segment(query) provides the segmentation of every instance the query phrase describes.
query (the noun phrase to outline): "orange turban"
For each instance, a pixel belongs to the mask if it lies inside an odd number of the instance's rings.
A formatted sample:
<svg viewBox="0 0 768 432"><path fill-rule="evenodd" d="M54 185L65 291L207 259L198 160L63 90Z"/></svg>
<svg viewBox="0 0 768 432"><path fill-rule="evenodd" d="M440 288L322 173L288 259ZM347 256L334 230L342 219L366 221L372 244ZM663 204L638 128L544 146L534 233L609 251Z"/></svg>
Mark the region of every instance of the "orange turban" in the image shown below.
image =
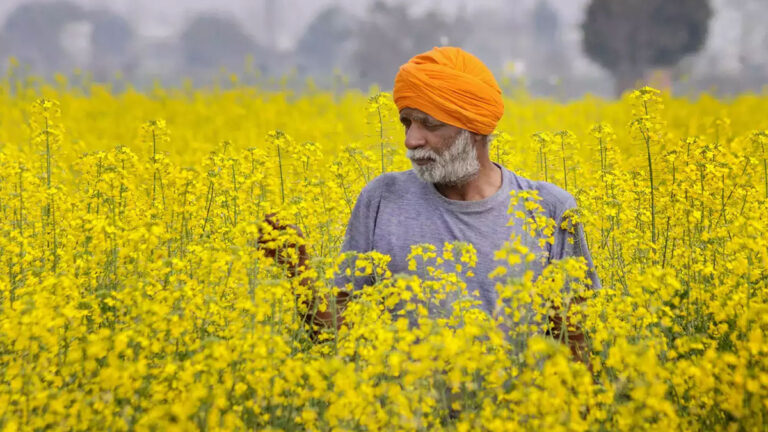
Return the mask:
<svg viewBox="0 0 768 432"><path fill-rule="evenodd" d="M420 110L442 122L483 135L492 133L503 114L504 107L500 89L490 70L476 57L459 48L453 47L435 47L430 51L417 55L401 66L394 82L393 98L398 109L411 108Z"/></svg>

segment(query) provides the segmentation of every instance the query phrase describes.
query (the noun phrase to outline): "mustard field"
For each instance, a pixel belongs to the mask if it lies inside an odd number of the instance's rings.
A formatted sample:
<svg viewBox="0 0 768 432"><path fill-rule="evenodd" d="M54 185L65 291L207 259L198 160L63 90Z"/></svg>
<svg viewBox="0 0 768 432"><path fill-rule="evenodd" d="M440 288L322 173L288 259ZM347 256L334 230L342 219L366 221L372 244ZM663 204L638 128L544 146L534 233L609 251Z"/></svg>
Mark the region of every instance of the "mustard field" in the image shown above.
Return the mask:
<svg viewBox="0 0 768 432"><path fill-rule="evenodd" d="M537 279L524 267L535 257L514 237L498 254L498 315L481 312L462 282L473 276L474 248L468 244L424 245L412 248L412 274L389 275L386 257L374 252L357 257L355 268L342 269L348 257L338 255L349 214L362 187L381 173L409 169L399 120L390 95L376 92L268 91L237 85L216 90L168 89L113 92L105 86L48 85L5 78L0 93L0 430L524 430L577 431L766 430L768 415L768 96L746 95L729 100L672 98L645 87L615 102L590 97L564 104L507 92L505 113L490 149L491 159L525 177L552 182L574 194L602 289L586 287L584 260L570 259L554 263ZM314 331L303 319L310 290L330 300L340 292L333 282L337 271L373 276L374 283L351 295L342 329ZM270 214L303 230L311 257L306 286L287 276L295 249L284 247L285 260L267 259L260 243L277 248L303 241L292 231L274 231L263 219ZM588 341L589 363L573 359L567 345L546 331L557 315L582 328ZM532 235L551 233L552 223L514 213ZM535 194L511 196L535 213ZM417 327L409 326L406 312L419 317ZM409 304L405 311L392 311L400 300Z"/></svg>

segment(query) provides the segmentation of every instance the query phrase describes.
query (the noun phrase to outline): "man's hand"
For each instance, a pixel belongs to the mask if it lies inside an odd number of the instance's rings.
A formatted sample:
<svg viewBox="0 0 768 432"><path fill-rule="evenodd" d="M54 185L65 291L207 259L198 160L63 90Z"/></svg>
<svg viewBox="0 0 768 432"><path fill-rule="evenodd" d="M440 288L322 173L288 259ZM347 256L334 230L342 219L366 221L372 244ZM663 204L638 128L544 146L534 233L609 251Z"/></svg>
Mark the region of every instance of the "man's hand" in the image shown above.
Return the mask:
<svg viewBox="0 0 768 432"><path fill-rule="evenodd" d="M566 342L574 358L584 364L591 373L592 371L591 364L589 360L589 353L585 335L579 326L568 323L567 316L565 322L557 310L554 315L550 318L552 325L552 329L551 334L554 339Z"/></svg>
<svg viewBox="0 0 768 432"><path fill-rule="evenodd" d="M277 236L262 234L258 241L260 247L265 253L266 257L274 259L276 263L287 267L289 277L294 278L304 269L308 267L309 258L306 247L303 241L297 242L284 242L278 249L268 245ZM321 327L334 328L334 320L337 331L344 322L342 314L349 299L349 294L342 291L335 298L335 311L332 303L328 302L328 308L324 311L316 311L313 315L317 300L314 289L309 298L303 302L308 312L303 319ZM300 239L304 239L302 231L295 225L284 225L275 220L276 215L272 213L265 216L265 221L272 229L278 233L288 230L293 230ZM296 260L291 259L281 252L285 250L295 250L298 255ZM307 286L311 285L311 279L303 278L298 283L302 285Z"/></svg>
<svg viewBox="0 0 768 432"><path fill-rule="evenodd" d="M336 316L335 321L335 326L336 330L339 330L344 321L343 313L349 300L349 294L341 290L336 297L336 311L331 310L331 302L328 302L328 308L325 312L317 311L314 316L312 322L317 325L328 328L334 328L334 313Z"/></svg>
<svg viewBox="0 0 768 432"><path fill-rule="evenodd" d="M288 242L284 243L278 248L267 246L270 241L274 239L261 233L258 242L266 257L274 259L277 264L287 266L290 278L296 276L301 268L306 268L309 260L305 242L294 243ZM281 224L274 219L276 215L273 213L265 216L265 222L274 230L279 233L288 230L293 230L299 238L304 239L304 235L298 226L294 225L285 225ZM297 260L294 262L283 253L284 250L295 250L298 255Z"/></svg>

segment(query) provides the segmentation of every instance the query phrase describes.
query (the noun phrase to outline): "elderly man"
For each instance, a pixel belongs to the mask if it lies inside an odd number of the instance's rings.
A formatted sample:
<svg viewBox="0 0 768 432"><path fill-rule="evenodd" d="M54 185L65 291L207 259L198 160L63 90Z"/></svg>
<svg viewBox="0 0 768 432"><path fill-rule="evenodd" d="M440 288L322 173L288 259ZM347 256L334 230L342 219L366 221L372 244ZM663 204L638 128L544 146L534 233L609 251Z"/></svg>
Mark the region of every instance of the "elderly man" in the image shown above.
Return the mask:
<svg viewBox="0 0 768 432"><path fill-rule="evenodd" d="M460 241L471 243L477 251L477 264L473 277L466 280L468 291L478 296L485 311L492 314L497 298L495 283L488 275L500 264L493 261L494 253L516 232L522 233L520 223L510 227L508 209L511 191L537 190L546 215L557 222L553 244L538 252L545 252L550 261L570 256L581 256L586 258L593 287L600 287L580 224L573 232L559 228L565 211L577 207L574 198L566 191L550 183L528 180L491 161L489 157L490 136L503 114L501 91L492 74L480 60L459 48L441 47L418 55L402 66L395 79L393 95L405 130L405 148L413 166L412 170L384 174L373 180L363 189L351 214L342 251L377 251L391 256L390 269L392 273L408 273L407 259L412 245L428 243L439 247L448 242ZM316 322L330 322L329 311L316 315ZM538 241L528 244L533 249L540 248ZM341 285L346 282L342 276L337 282ZM574 342L579 343L578 334Z"/></svg>

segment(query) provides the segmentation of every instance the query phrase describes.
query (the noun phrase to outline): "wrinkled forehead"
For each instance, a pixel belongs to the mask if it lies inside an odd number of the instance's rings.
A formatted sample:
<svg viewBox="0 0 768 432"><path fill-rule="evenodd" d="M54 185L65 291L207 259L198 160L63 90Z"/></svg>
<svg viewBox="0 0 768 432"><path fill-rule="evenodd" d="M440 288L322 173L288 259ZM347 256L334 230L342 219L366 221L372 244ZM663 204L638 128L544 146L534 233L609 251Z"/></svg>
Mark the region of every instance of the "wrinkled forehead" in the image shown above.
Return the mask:
<svg viewBox="0 0 768 432"><path fill-rule="evenodd" d="M400 110L400 117L401 121L406 119L420 123L443 123L426 113L420 110L413 108L406 107Z"/></svg>

